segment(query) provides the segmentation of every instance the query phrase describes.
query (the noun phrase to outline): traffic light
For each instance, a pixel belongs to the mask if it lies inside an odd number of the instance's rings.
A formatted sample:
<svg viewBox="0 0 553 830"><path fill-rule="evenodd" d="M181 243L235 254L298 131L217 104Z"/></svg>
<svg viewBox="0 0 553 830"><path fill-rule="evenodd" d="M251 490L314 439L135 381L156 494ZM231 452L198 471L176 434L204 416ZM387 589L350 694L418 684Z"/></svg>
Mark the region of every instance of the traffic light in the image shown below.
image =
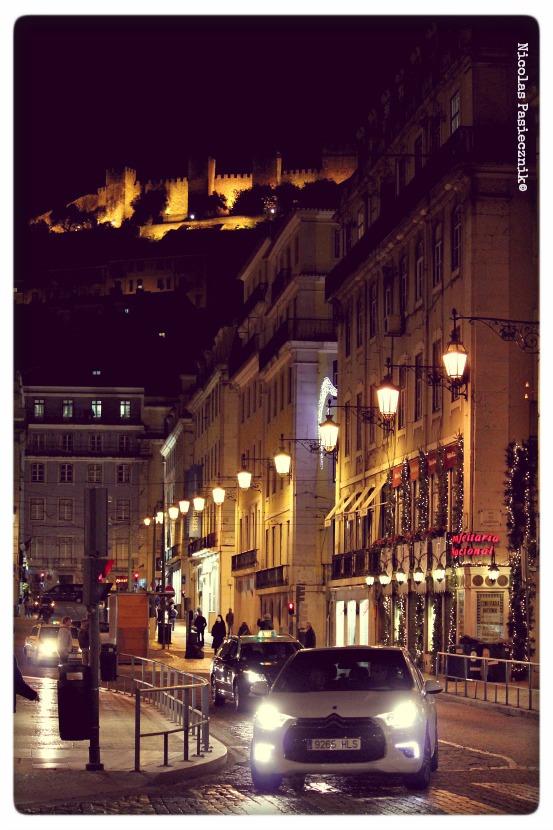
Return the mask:
<svg viewBox="0 0 553 830"><path fill-rule="evenodd" d="M288 605L288 614L291 616L293 616L295 612L295 606L294 602L289 602Z"/></svg>
<svg viewBox="0 0 553 830"><path fill-rule="evenodd" d="M298 584L296 588L296 601L298 605L303 601L304 601L305 595L305 585L303 584Z"/></svg>
<svg viewBox="0 0 553 830"><path fill-rule="evenodd" d="M137 582L139 578L139 574L138 572L134 572L133 575L134 581Z"/></svg>
<svg viewBox="0 0 553 830"><path fill-rule="evenodd" d="M85 605L89 606L98 604L106 599L111 589L111 584L104 581L111 570L115 560L106 558L94 557L84 557L83 601Z"/></svg>

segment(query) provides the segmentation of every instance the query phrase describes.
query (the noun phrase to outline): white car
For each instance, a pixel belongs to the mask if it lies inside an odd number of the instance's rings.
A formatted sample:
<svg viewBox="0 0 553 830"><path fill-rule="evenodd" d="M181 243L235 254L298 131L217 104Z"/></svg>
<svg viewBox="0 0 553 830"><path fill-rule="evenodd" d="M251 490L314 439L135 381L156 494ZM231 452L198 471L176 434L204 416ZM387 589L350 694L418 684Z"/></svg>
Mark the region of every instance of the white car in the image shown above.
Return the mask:
<svg viewBox="0 0 553 830"><path fill-rule="evenodd" d="M59 656L57 644L58 634L60 626L55 624L38 624L32 628L31 633L25 640L23 651L26 658L35 664L48 663L57 665L59 661ZM68 662L80 662L82 659L82 651L79 646L78 639L78 632L76 628L72 627L72 648L68 658Z"/></svg>
<svg viewBox="0 0 553 830"><path fill-rule="evenodd" d="M268 684L262 681L253 684L252 693L265 696L255 714L250 764L253 784L256 789L270 791L278 788L284 776L290 779L293 786L301 790L307 774L354 775L377 773L402 776L405 786L412 789L426 789L430 782L430 772L438 767L438 745L437 718L434 695L443 690L436 680L425 680L404 649L388 647L350 646L299 650L288 660L269 691Z"/></svg>

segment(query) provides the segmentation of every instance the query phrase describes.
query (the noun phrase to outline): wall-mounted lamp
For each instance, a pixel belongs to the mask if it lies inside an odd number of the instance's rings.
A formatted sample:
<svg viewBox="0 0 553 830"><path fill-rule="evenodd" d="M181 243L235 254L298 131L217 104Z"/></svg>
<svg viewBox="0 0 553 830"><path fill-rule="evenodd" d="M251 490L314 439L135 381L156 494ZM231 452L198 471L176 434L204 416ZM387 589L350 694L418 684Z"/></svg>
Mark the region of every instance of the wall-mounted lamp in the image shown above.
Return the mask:
<svg viewBox="0 0 553 830"><path fill-rule="evenodd" d="M220 505L224 504L226 491L222 486L218 485L212 489L212 494L213 500L216 505Z"/></svg>
<svg viewBox="0 0 553 830"><path fill-rule="evenodd" d="M445 576L445 569L441 563L439 563L435 569L433 573L433 575L437 582L441 582L444 580Z"/></svg>
<svg viewBox="0 0 553 830"><path fill-rule="evenodd" d="M162 524L164 520L164 511L161 510L156 512L156 516L155 519L157 524Z"/></svg>
<svg viewBox="0 0 553 830"><path fill-rule="evenodd" d="M202 512L204 510L205 504L205 498L201 496L197 496L193 498L194 511L198 512Z"/></svg>
<svg viewBox="0 0 553 830"><path fill-rule="evenodd" d="M375 579L374 575L370 574L366 576L365 581L368 587L372 587L375 583Z"/></svg>
<svg viewBox="0 0 553 830"><path fill-rule="evenodd" d="M400 565L400 568L396 570L395 575L396 582L400 585L406 583L408 576Z"/></svg>
<svg viewBox="0 0 553 830"><path fill-rule="evenodd" d="M189 510L190 505L190 501L188 500L180 500L179 503L179 509L182 515L183 514L187 514Z"/></svg>
<svg viewBox="0 0 553 830"><path fill-rule="evenodd" d="M424 581L425 577L424 573L419 564L413 573L413 580L416 584L420 584Z"/></svg>

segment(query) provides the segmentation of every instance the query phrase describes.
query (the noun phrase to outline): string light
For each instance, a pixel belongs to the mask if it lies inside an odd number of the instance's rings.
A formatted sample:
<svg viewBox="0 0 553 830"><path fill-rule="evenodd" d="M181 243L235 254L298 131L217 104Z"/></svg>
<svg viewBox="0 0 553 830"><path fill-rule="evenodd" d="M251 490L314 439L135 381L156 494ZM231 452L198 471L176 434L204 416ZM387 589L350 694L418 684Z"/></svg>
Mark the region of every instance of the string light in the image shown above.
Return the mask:
<svg viewBox="0 0 553 830"><path fill-rule="evenodd" d="M391 597L389 595L382 597L382 603L384 618L384 628L383 645L387 646L391 644Z"/></svg>
<svg viewBox="0 0 553 830"><path fill-rule="evenodd" d="M406 599L405 595L398 595L398 602L399 615L398 626L398 645L402 647L406 647L407 643L406 609Z"/></svg>
<svg viewBox="0 0 553 830"><path fill-rule="evenodd" d="M419 485L417 501L418 531L422 532L426 531L429 526L429 484L428 463L427 456L422 447L419 451Z"/></svg>
<svg viewBox="0 0 553 830"><path fill-rule="evenodd" d="M415 629L415 641L414 646L415 654L415 658L417 665L422 666L422 657L424 650L424 630L425 596L417 593L415 603L414 625Z"/></svg>
<svg viewBox="0 0 553 830"><path fill-rule="evenodd" d="M402 505L401 527L402 533L411 533L412 528L411 519L411 492L410 469L409 462L406 457L403 461L401 471L401 490L400 490Z"/></svg>

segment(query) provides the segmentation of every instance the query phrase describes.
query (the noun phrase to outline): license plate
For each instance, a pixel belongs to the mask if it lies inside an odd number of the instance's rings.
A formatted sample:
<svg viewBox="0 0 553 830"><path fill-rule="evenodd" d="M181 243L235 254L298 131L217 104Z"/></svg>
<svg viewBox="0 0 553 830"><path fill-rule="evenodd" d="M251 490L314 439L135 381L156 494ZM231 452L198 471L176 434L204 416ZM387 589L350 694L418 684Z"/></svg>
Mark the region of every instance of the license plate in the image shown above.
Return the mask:
<svg viewBox="0 0 553 830"><path fill-rule="evenodd" d="M308 742L308 748L313 751L336 751L361 750L361 738L333 738L331 739L310 739Z"/></svg>

